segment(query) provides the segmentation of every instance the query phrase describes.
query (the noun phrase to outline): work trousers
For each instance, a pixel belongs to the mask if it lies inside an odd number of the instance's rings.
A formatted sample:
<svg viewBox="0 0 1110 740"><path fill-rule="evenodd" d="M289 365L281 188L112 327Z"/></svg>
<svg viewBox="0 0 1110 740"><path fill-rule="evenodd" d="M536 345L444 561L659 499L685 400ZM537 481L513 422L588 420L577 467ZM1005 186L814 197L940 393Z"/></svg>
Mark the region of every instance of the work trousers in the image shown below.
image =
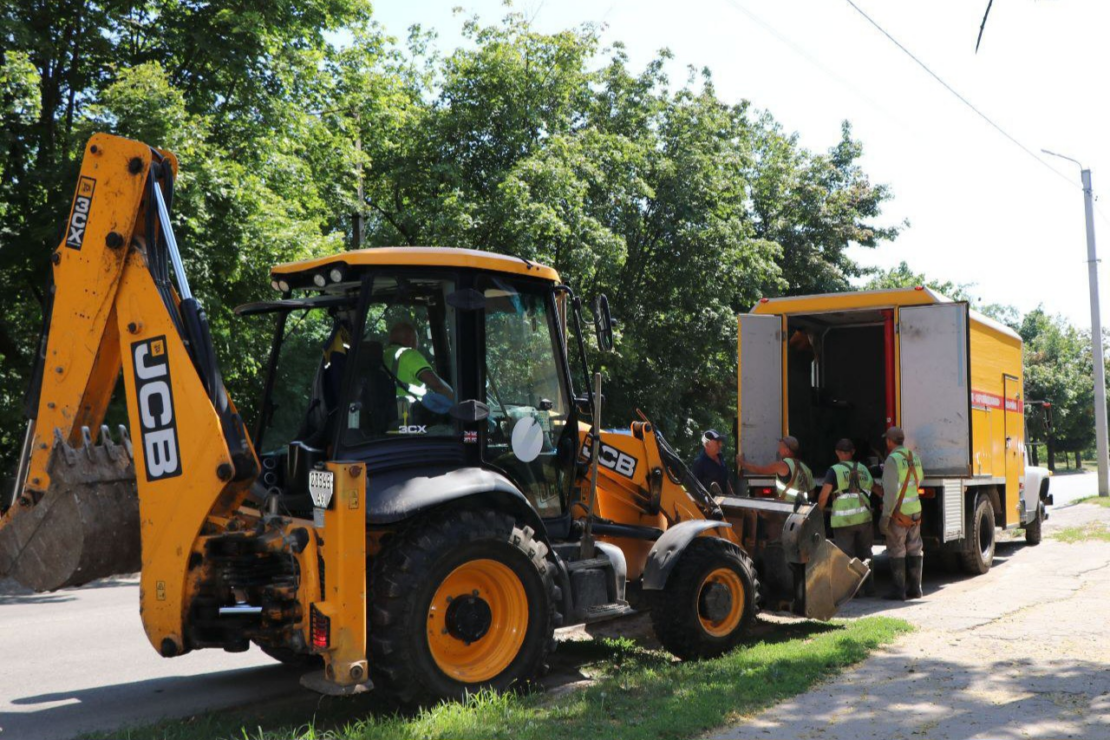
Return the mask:
<svg viewBox="0 0 1110 740"><path fill-rule="evenodd" d="M921 523L920 514L917 514L913 526L907 527L901 526L891 519L888 524L888 533L885 539L888 558L903 558L909 556L921 556L923 552L923 544L921 536Z"/></svg>
<svg viewBox="0 0 1110 740"><path fill-rule="evenodd" d="M839 549L849 556L864 561L870 560L872 556L873 536L872 522L868 521L864 523L849 526L833 528L833 541Z"/></svg>

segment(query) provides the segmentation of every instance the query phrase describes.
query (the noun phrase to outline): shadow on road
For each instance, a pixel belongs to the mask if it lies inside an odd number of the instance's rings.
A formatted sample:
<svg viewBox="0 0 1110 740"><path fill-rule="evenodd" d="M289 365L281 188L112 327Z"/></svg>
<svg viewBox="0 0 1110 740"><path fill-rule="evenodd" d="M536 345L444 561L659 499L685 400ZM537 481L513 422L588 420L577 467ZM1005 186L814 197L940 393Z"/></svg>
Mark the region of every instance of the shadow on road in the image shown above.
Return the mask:
<svg viewBox="0 0 1110 740"><path fill-rule="evenodd" d="M0 606L11 604L36 604L59 603L74 601L76 597L75 593L78 589L74 588L44 593L37 593L11 579L0 579ZM101 579L78 587L82 592L119 587L133 586L137 581L137 576L127 575Z"/></svg>
<svg viewBox="0 0 1110 740"><path fill-rule="evenodd" d="M879 654L868 660L868 671L885 678L882 687L863 687L856 683L828 686L835 698L812 703L803 711L791 712L789 704L759 725L740 724L717 738L813 737L815 732L832 739L902 736L949 738L990 737L1105 737L1110 728L1110 683L1104 663L1068 660L1052 662L1049 666L1023 659L983 661L973 665L950 662L937 658L907 660L905 656ZM814 704L833 707L830 711L814 712ZM843 711L843 706L853 706L852 712ZM843 700L834 696L844 692Z"/></svg>

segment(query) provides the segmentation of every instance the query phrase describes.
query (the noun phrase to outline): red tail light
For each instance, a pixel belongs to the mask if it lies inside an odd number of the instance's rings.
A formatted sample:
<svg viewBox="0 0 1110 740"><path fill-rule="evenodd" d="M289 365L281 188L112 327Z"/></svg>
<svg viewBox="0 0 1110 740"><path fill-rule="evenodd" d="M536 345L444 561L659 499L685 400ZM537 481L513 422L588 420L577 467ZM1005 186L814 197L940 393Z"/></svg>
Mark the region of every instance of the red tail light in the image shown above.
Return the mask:
<svg viewBox="0 0 1110 740"><path fill-rule="evenodd" d="M311 608L310 621L312 648L319 650L327 650L330 646L330 618L322 614L314 604Z"/></svg>

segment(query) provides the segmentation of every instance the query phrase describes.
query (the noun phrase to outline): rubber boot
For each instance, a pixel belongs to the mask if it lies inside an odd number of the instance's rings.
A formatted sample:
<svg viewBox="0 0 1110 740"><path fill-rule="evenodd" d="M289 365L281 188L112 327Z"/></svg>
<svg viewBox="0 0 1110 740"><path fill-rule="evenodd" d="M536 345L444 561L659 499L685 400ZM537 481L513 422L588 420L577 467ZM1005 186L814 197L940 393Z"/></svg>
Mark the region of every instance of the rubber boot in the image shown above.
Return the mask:
<svg viewBox="0 0 1110 740"><path fill-rule="evenodd" d="M907 598L912 599L921 598L923 594L921 583L923 568L923 555L908 556L906 560L907 570L906 583L906 594Z"/></svg>
<svg viewBox="0 0 1110 740"><path fill-rule="evenodd" d="M892 586L891 590L884 594L884 599L905 601L906 597L906 558L889 558L891 568L892 582Z"/></svg>

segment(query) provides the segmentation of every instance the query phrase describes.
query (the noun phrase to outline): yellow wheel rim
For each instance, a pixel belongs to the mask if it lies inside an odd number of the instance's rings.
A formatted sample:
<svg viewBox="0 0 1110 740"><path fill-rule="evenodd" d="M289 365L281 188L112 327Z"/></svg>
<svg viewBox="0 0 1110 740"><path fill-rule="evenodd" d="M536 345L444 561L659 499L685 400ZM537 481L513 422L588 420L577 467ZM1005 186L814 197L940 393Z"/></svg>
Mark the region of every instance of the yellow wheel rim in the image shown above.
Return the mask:
<svg viewBox="0 0 1110 740"><path fill-rule="evenodd" d="M702 582L698 591L698 617L702 627L707 634L716 637L726 637L738 627L744 612L745 590L739 576L732 570L726 567L720 567L710 572ZM716 620L710 618L702 613L703 598L708 589L717 589L723 586L727 591L729 599L729 607L724 617Z"/></svg>
<svg viewBox="0 0 1110 740"><path fill-rule="evenodd" d="M478 683L492 679L504 671L517 656L525 638L529 620L529 609L524 587L517 575L505 564L491 559L478 559L460 565L441 582L428 606L426 622L429 648L438 668L453 679L465 683Z"/></svg>

